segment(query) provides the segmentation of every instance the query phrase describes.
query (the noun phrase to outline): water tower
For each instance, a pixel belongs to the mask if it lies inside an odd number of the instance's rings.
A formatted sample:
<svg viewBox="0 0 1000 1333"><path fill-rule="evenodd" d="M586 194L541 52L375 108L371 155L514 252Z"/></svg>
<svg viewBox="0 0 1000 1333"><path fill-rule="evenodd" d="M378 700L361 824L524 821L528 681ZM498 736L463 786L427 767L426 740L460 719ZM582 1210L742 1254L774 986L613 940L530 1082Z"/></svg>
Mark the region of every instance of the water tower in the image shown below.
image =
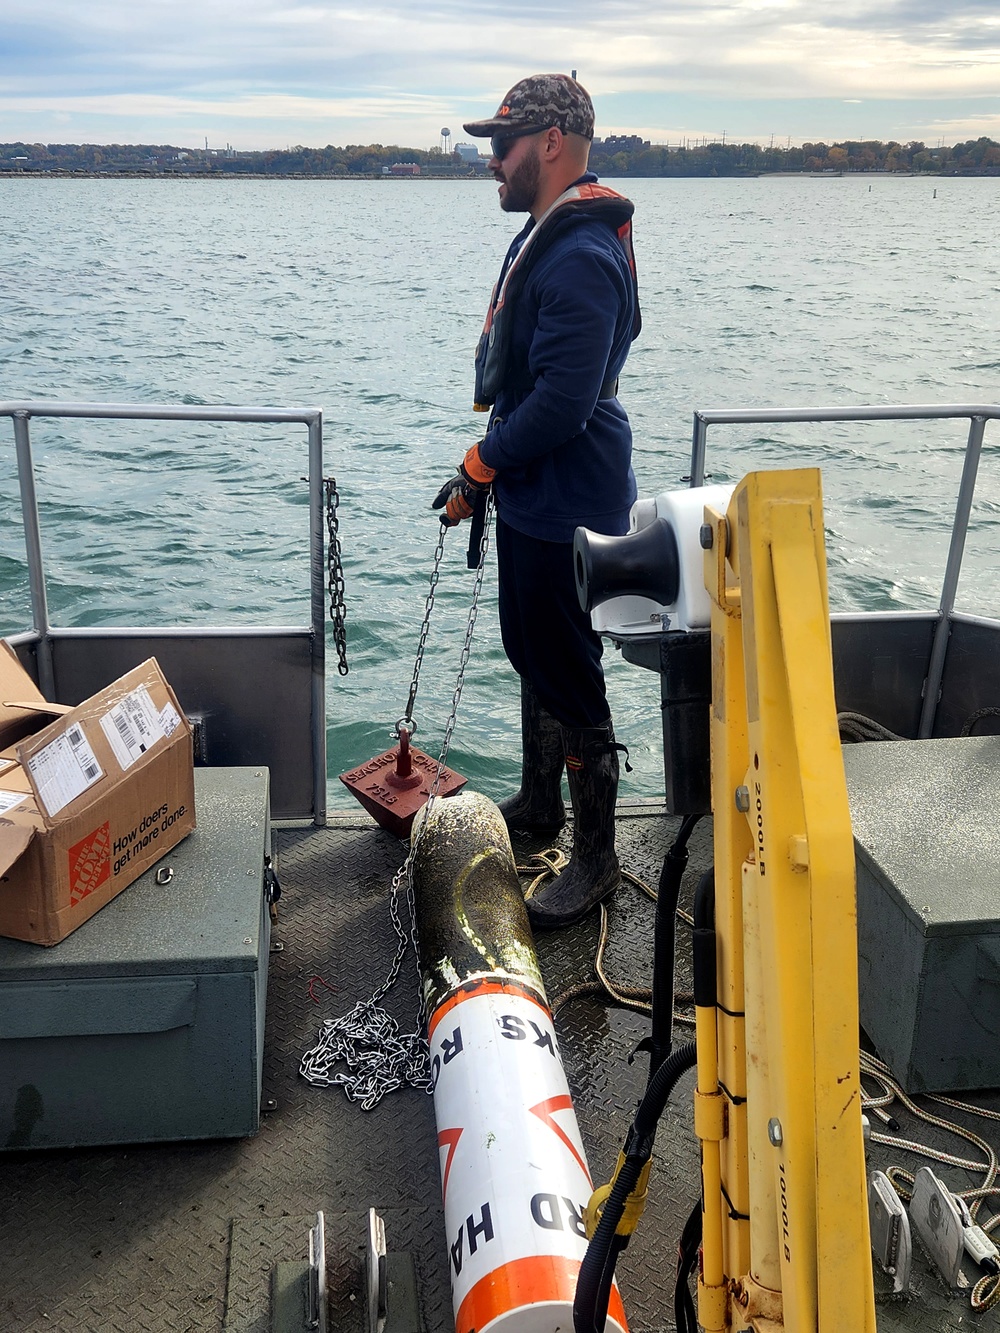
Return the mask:
<svg viewBox="0 0 1000 1333"><path fill-rule="evenodd" d="M440 132L441 136L441 150L443 155L447 155L450 151L450 146L451 132L449 128L443 127Z"/></svg>

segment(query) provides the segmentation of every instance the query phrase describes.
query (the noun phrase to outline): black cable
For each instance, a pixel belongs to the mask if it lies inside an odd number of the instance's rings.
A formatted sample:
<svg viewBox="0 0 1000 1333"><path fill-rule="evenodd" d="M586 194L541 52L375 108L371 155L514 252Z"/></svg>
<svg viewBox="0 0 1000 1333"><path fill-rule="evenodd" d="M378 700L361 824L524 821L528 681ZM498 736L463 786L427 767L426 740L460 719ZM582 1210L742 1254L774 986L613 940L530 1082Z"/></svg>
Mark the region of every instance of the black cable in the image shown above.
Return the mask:
<svg viewBox="0 0 1000 1333"><path fill-rule="evenodd" d="M962 738L971 737L978 722L986 718L996 717L1000 716L1000 708L992 707L984 707L974 712L966 721L959 734Z"/></svg>
<svg viewBox="0 0 1000 1333"><path fill-rule="evenodd" d="M654 1067L658 1047L651 1042L651 1068L647 1086L625 1140L623 1166L617 1174L581 1266L574 1303L574 1333L603 1333L616 1260L630 1238L616 1234L628 1199L636 1187L642 1170L651 1155L658 1121L680 1076L697 1063L696 1043L690 1041L664 1055ZM715 899L714 870L708 870L699 881L694 898L694 972L695 1004L716 1005ZM659 887L666 907L671 894L675 900L670 908L669 998L671 1021L673 1006L673 925L680 882L687 860L686 844L699 816L687 816L665 860ZM659 929L661 895L658 891L657 924ZM660 970L658 966L654 972L654 986ZM662 1019L659 1047L662 1052Z"/></svg>
<svg viewBox="0 0 1000 1333"><path fill-rule="evenodd" d="M706 871L701 877L695 891L693 906L693 914L695 929L714 930L715 918L715 900L714 867Z"/></svg>
<svg viewBox="0 0 1000 1333"><path fill-rule="evenodd" d="M898 741L903 738L876 721L858 712L844 711L837 714L837 719L840 738L842 742Z"/></svg>
<svg viewBox="0 0 1000 1333"><path fill-rule="evenodd" d="M670 1052L673 1042L673 1014L675 998L676 913L683 876L689 859L688 842L701 814L685 816L671 847L665 856L658 886L654 933L651 1027L649 1042L650 1060L649 1075L650 1079Z"/></svg>
<svg viewBox="0 0 1000 1333"><path fill-rule="evenodd" d="M651 1156L657 1123L679 1078L696 1063L696 1044L689 1042L678 1047L664 1060L650 1080L638 1107L624 1146L625 1162L616 1177L580 1269L574 1303L574 1333L603 1333L607 1315L607 1301L617 1258L629 1237L616 1235L627 1201L637 1185L641 1171Z"/></svg>
<svg viewBox="0 0 1000 1333"><path fill-rule="evenodd" d="M697 1263L703 1228L703 1210L700 1198L693 1208L684 1226L678 1248L678 1259L674 1298L675 1326L678 1333L698 1333L695 1307L688 1283Z"/></svg>
<svg viewBox="0 0 1000 1333"><path fill-rule="evenodd" d="M630 1238L615 1234L602 1267L595 1306L594 1328L600 1331L605 1329L611 1290L614 1280L617 1259L627 1246Z"/></svg>

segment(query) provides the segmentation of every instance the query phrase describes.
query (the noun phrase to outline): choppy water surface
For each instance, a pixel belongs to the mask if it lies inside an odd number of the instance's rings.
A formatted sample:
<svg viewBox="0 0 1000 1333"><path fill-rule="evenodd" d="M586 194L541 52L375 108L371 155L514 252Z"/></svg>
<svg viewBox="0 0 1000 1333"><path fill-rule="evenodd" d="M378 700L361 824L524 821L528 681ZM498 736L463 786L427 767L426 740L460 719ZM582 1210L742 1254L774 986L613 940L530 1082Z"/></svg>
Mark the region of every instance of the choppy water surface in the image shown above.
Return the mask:
<svg viewBox="0 0 1000 1333"><path fill-rule="evenodd" d="M352 674L329 672L330 762L334 774L382 750L406 700L437 529L428 501L482 427L471 409L471 354L502 251L517 222L500 213L489 182L211 182L6 180L0 184L2 397L324 408L328 466L340 483ZM694 408L998 401L1000 397L1000 261L996 181L863 178L631 181L644 322L620 388L634 425L640 493L670 489L687 471ZM52 617L58 625L304 623L308 617L304 430L263 427L38 421L33 424ZM753 466L820 465L823 469L834 608L923 609L936 601L964 444L963 424L715 428L708 440L713 479L734 481ZM499 642L491 568L450 761L493 797L510 788L517 768L517 691ZM471 590L462 536L450 535L416 708L422 746L436 753L450 705ZM635 763L622 795L654 795L662 789L658 680L608 652L609 689L618 729ZM998 614L1000 475L986 451L960 597L962 608ZM0 634L30 623L9 428L1 426Z"/></svg>

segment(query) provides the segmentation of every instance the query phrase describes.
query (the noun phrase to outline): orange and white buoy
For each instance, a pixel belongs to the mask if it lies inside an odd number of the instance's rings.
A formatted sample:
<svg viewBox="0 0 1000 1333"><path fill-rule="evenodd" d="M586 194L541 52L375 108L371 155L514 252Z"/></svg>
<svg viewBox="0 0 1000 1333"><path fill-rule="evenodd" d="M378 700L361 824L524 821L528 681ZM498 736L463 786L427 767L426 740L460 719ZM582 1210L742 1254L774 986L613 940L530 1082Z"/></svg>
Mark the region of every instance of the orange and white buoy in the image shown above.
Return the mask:
<svg viewBox="0 0 1000 1333"><path fill-rule="evenodd" d="M465 792L435 804L416 826L413 876L431 1062L456 1333L572 1333L575 1285L587 1246L583 1215L593 1187L533 946L505 824L496 807L482 795ZM611 1333L628 1333L619 1291L613 1287L606 1327Z"/></svg>

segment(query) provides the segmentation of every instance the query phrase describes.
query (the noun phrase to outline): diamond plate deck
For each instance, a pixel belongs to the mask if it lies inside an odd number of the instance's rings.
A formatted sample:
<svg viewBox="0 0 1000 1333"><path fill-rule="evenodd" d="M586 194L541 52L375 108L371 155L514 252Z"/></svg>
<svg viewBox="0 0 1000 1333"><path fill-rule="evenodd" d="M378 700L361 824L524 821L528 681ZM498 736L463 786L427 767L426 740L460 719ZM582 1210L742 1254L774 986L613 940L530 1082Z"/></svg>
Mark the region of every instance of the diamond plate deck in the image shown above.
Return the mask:
<svg viewBox="0 0 1000 1333"><path fill-rule="evenodd" d="M311 1087L298 1076L299 1058L315 1041L321 1019L346 1011L384 978L395 947L386 904L391 878L403 859L402 845L362 815L337 819L328 829L281 831L276 838L283 892L274 939L284 947L271 957L263 1098L275 1104L251 1140L10 1154L0 1163L1 1331L12 1333L269 1333L269 1272L278 1261L302 1261L317 1208L326 1212L332 1329L364 1330L363 1261L366 1209L374 1205L385 1219L388 1250L410 1252L415 1263L425 1333L447 1333L453 1329L431 1098L408 1089L363 1113L337 1089ZM645 1080L647 1059L628 1060L649 1025L644 1017L586 996L569 1001L555 1016L562 1052L594 1178L607 1179ZM632 1333L672 1330L672 1282L677 1236L698 1192L698 1152L690 1129L691 1076L681 1084L661 1124L647 1213L619 1264L619 1279ZM608 971L622 985L649 986L654 907L639 891L626 885L612 904ZM880 1306L879 1330L956 1330L970 1325L968 1297L951 1299L924 1269L914 1275L915 1299ZM624 866L655 887L663 856L679 823L654 805L621 808L618 846ZM550 997L592 976L598 920L593 916L575 928L539 938L539 953ZM387 1006L408 1029L415 1011L416 974L408 962ZM696 830L684 898L710 859L710 820ZM688 936L678 929L678 986L689 984ZM515 841L519 858L541 844ZM170 1096L170 1089L150 1086L149 1098ZM1000 1316L991 1312L980 1322L1000 1328Z"/></svg>

